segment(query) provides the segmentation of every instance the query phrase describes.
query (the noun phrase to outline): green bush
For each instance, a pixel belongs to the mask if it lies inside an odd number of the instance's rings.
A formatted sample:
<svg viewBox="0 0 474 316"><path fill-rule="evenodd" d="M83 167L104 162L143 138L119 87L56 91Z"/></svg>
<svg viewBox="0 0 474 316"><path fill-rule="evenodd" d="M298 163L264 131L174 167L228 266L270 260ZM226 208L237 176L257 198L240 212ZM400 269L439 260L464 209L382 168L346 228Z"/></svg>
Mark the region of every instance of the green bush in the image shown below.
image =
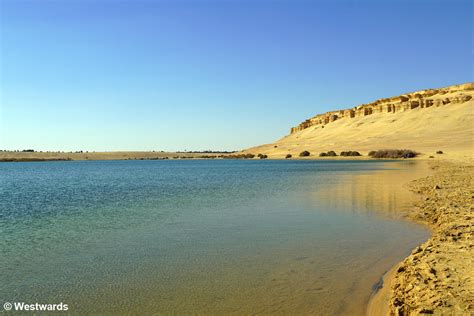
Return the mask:
<svg viewBox="0 0 474 316"><path fill-rule="evenodd" d="M300 153L299 156L301 157L305 157L310 156L310 152L308 151L304 151Z"/></svg>
<svg viewBox="0 0 474 316"><path fill-rule="evenodd" d="M285 157L285 159L293 158L292 157L292 155L291 154L287 154Z"/></svg>

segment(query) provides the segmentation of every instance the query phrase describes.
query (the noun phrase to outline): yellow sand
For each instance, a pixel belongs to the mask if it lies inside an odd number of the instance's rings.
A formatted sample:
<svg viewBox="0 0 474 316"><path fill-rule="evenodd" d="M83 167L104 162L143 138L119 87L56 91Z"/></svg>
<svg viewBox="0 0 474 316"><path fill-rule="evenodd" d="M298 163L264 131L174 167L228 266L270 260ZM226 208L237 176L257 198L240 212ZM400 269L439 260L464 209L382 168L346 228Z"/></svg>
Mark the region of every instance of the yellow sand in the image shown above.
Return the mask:
<svg viewBox="0 0 474 316"><path fill-rule="evenodd" d="M213 157L221 155L220 153L188 153L166 152L127 151L103 152L84 152L80 153L72 152L19 152L5 151L0 153L0 161L7 159L14 159L19 161L26 160L40 159L43 160L54 160L58 159L63 160L110 160L159 159L170 158L168 159L178 158L196 158Z"/></svg>
<svg viewBox="0 0 474 316"><path fill-rule="evenodd" d="M465 102L456 104L452 103L436 107L422 108L393 113L375 113L370 115L352 118L343 118L327 124L312 126L287 136L271 144L263 145L247 149L243 152L256 154L260 153L266 154L271 158L283 158L288 154L292 154L295 158L303 150L309 151L313 157L332 149L338 153L342 151L354 150L366 155L370 150L387 149L411 149L429 155L434 155L437 150L443 150L446 158L469 158L474 156L474 114L473 109L474 99ZM463 91L464 95L474 96L474 90Z"/></svg>

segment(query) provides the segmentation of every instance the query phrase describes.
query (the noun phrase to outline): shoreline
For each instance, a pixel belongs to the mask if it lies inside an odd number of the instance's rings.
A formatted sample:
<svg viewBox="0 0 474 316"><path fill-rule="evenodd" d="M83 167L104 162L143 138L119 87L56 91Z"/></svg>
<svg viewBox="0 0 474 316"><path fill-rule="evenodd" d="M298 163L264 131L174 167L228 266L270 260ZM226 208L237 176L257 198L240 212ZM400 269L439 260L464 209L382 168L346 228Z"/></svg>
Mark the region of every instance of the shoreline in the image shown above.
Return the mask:
<svg viewBox="0 0 474 316"><path fill-rule="evenodd" d="M381 286L373 291L367 303L366 315L404 315L412 313L468 313L474 311L474 258L474 248L472 237L474 233L474 220L469 208L474 198L474 189L471 184L474 177L474 165L472 160L454 160L442 155L430 160L425 155L412 159L377 159L366 156L356 157L296 157L288 160L322 160L410 161L423 161L431 171L422 177L403 184L410 191L416 193L419 197L404 215L404 219L421 224L430 229L431 233L428 240L414 248L408 256L385 272L381 278ZM63 161L65 160L52 158L44 161ZM148 157L139 160L163 160ZM121 158L104 160L131 160ZM206 159L201 157L188 157L195 159ZM159 154L146 151L147 154ZM286 159L271 159L267 160L284 160ZM223 159L214 157L209 159ZM193 155L202 155L200 152Z"/></svg>
<svg viewBox="0 0 474 316"><path fill-rule="evenodd" d="M374 315L388 315L389 313L390 286L393 280L394 276L396 272L396 268L398 264L396 264L386 272L384 274L381 278L382 283L380 287L375 290L372 294L367 305L367 316Z"/></svg>
<svg viewBox="0 0 474 316"><path fill-rule="evenodd" d="M255 155L253 158L239 157L227 152L155 152L151 151L141 152L22 152L0 151L0 162L35 162L58 161L73 161L128 160L164 160L209 159L258 160L277 160L300 161L310 161L314 160L321 161L334 161L381 160L389 161L406 160L443 160L453 158L450 154L431 156L425 153L420 153L419 156L412 158L374 158L365 153L360 156L330 156L322 157L314 155L303 157L296 156L289 158L285 158L285 156L270 156L262 159Z"/></svg>
<svg viewBox="0 0 474 316"><path fill-rule="evenodd" d="M228 152L179 152L145 151L121 151L99 152L40 152L0 151L0 162L30 162L53 161L87 161L110 160L155 160L178 159L214 159L230 153Z"/></svg>
<svg viewBox="0 0 474 316"><path fill-rule="evenodd" d="M75 304L80 312L105 312L113 307L107 304L89 304L104 301L119 306L118 302L126 302L131 311L151 309L174 313L226 313L257 314L261 313L312 314L328 314L363 315L374 284L389 267L403 259L407 252L428 238L428 234L414 224L400 221L397 210L407 211L413 194L401 187L400 183L423 176L427 171L424 164L407 161L387 162L370 162L366 165L348 161L342 173L332 174L326 171L309 175L305 165L326 164L315 161L302 162L273 162L285 167L293 175L285 175L278 171L270 178L259 177L249 183L242 183L248 191L237 191L232 201L241 202L244 195L253 201L254 192L268 194L272 199L271 205L259 193L254 207L244 204L241 213L229 208L230 219L243 217L245 221L236 228L245 239L228 238L230 244L214 244L215 238L223 235L213 232L201 243L201 230L203 226L213 227L201 220L208 218L219 226L227 218L215 215L228 199L216 199L215 207L209 209L208 204L201 205L194 211L196 203L173 203L178 210L183 207L197 213L196 224L195 234L179 249L165 241L162 248L144 247L135 252L137 244L147 245L165 235L169 236L169 230L157 230L156 216L146 217L153 211L148 200L139 205L143 191L149 195L162 190L158 185L162 179L195 179L201 184L200 178L193 175L166 168L169 176L157 176L159 169L149 169L154 163L123 163L124 167L106 163L102 166L95 164L79 163L68 172L68 176L62 179L63 167L52 168L55 182L45 187L45 195L56 190L55 183L79 185L73 189L88 198L91 184L87 181L75 181L83 174L96 183L108 183L111 174L123 184L131 183L131 188L119 186L105 192L130 192L138 195L127 196L128 203L122 208L116 203L115 194L103 202L113 201L113 213L104 218L101 210L98 218L86 216L84 221L80 216L71 218L71 226L59 222L58 226L74 229L79 222L82 226L103 227L102 223L127 223L126 235L121 228L106 236L104 243L91 248L92 254L104 252L104 263L109 262L112 268L95 261L89 263L103 274L100 267L106 267L112 283L118 270L122 272L130 257L133 265L137 264L138 274L123 274L127 281L118 290L114 287L102 289L103 279L98 278L97 283L82 274L76 275L88 286L83 292L84 296L75 295L66 288L63 292L71 294L70 302ZM266 162L230 162L233 171L224 175L234 191L234 174L248 180L247 174L256 174ZM176 254L172 260L160 262L154 259L144 264L134 258L153 256L168 245ZM195 241L199 241L199 254L208 252L216 256L200 261L190 253L190 260L182 260L182 249L196 249ZM261 190L252 184L268 183L283 176L285 185L276 191ZM109 256L107 249L128 234L137 237L116 248ZM177 221L171 221L176 236L182 236L181 224L187 217L174 217ZM217 178L222 174L222 169L209 173L208 166L204 166L203 175ZM69 248L67 239L64 245L88 262L88 257L81 255L82 246ZM35 187L42 186L42 179L27 171ZM166 272L168 263L181 278L169 278ZM86 232L85 238L104 233L94 229ZM114 265L115 254L119 255L127 254L123 261ZM62 265L50 264L53 272ZM78 198L75 205L82 205L83 198ZM250 228L243 235L241 226ZM131 288L135 294L127 301ZM166 191L168 196L174 198L173 191ZM82 261L73 260L79 267L83 265ZM22 166L16 165L18 171L23 174ZM230 230L224 227L220 230L225 234ZM231 245L245 245L235 250ZM97 294L101 294L99 301L93 301ZM67 195L60 194L56 197L67 199ZM332 186L328 179L337 178ZM81 236L74 235L74 239L82 240ZM63 204L58 198L58 209ZM124 218L118 216L121 208ZM150 272L158 277L149 278ZM223 225L236 225L229 221ZM267 209L269 217L263 216ZM137 191L136 183L141 183ZM195 270L196 263L201 265Z"/></svg>
<svg viewBox="0 0 474 316"><path fill-rule="evenodd" d="M470 208L474 197L472 183L474 172L474 165L469 161L430 161L429 165L434 174L409 182L409 189L421 196L420 200L415 203L407 215L407 219L427 226L432 232L431 237L425 242L413 250L411 254L384 274L382 287L372 294L367 307L367 315L404 315L412 313L442 314L449 313L468 314L474 312L474 245L472 241L474 230L474 222Z"/></svg>

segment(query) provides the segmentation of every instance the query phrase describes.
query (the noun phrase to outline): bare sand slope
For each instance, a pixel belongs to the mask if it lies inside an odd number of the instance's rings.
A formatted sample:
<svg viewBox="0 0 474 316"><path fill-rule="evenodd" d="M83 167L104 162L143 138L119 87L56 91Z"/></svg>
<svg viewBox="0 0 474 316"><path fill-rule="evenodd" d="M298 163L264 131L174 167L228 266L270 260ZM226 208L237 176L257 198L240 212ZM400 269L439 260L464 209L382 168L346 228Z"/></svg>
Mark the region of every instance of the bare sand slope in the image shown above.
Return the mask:
<svg viewBox="0 0 474 316"><path fill-rule="evenodd" d="M431 155L438 150L463 156L464 158L473 157L474 149L474 83L457 86L449 87L442 91L421 100L426 103L426 99L431 103L429 107L406 108L406 104L410 105L409 101L397 103L405 104L405 108L401 107L396 112L384 110L381 106L377 112L365 113L351 117L347 115L334 120L333 113L342 113L349 110L336 111L317 116L304 122L292 129L292 133L276 142L247 149L243 152L258 154L257 153L267 154L270 158L282 158L289 153L295 157L303 150L310 151L312 156L317 156L320 152L332 150L337 152L351 150L359 151L365 155L368 151L380 149L395 148L415 150L425 154ZM361 111L366 105L354 107L355 111ZM416 93L406 95L418 95Z"/></svg>

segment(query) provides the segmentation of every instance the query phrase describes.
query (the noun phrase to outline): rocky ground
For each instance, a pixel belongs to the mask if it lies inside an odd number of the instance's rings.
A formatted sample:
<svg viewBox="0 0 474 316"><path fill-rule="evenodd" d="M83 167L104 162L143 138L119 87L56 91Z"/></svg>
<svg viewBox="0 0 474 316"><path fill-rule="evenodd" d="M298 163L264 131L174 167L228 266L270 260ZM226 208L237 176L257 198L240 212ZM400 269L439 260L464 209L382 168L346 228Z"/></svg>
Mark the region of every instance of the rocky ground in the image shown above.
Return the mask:
<svg viewBox="0 0 474 316"><path fill-rule="evenodd" d="M429 225L433 232L432 238L414 250L399 266L391 283L390 314L395 315L423 314L464 315L474 315L474 189L472 181L474 177L474 164L458 164L446 162L432 163L431 167L436 172L431 176L416 180L411 185L412 189L423 196L422 200L418 203L413 213L409 215L413 219Z"/></svg>

